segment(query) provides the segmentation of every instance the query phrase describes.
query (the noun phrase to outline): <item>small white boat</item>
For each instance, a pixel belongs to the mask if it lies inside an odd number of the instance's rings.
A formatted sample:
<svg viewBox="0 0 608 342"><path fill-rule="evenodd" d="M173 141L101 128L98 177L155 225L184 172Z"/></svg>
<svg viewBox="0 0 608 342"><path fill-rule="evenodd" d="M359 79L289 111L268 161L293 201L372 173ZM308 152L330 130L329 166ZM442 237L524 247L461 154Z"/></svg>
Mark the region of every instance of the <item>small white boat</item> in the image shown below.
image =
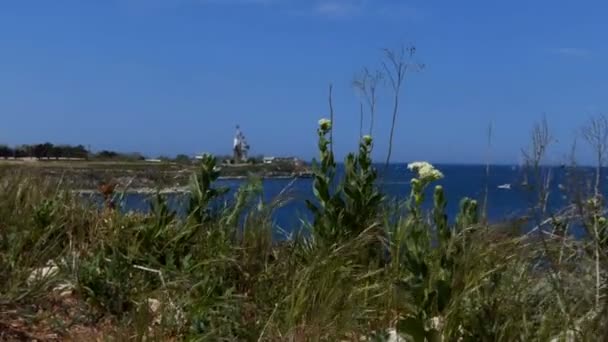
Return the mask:
<svg viewBox="0 0 608 342"><path fill-rule="evenodd" d="M511 184L506 183L508 184L503 184L498 186L499 190L500 189L510 190L511 188Z"/></svg>

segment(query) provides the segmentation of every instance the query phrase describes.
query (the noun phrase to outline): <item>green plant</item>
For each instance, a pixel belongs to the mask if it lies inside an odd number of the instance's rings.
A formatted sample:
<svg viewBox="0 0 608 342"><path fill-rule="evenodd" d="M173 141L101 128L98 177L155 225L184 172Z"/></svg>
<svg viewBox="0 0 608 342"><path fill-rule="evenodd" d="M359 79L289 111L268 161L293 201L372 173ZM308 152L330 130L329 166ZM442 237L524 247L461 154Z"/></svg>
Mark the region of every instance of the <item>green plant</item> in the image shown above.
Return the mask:
<svg viewBox="0 0 608 342"><path fill-rule="evenodd" d="M332 142L326 137L332 128L330 120L322 119L317 132L320 157L320 165L314 160L313 165L314 180L313 185L313 191L318 204L309 201L305 202L314 215L313 231L315 238L321 242L330 244L356 236L369 227L377 224L380 212L379 208L383 198L375 184L377 173L371 161L372 139L369 135L361 138L358 154L350 154L346 157L344 177L341 181L335 178L336 168L333 153L329 147Z"/></svg>
<svg viewBox="0 0 608 342"><path fill-rule="evenodd" d="M79 265L78 282L80 289L93 304L112 314L121 315L127 312L133 308L133 297L135 293L136 286L133 278L135 271L132 267L132 263L115 248L111 248L107 253L96 253L92 258L88 258Z"/></svg>
<svg viewBox="0 0 608 342"><path fill-rule="evenodd" d="M464 198L455 225L450 227L445 210L447 203L442 186L437 185L434 190L431 221L426 221L422 208L425 198L425 190L433 182L442 178L443 174L428 163L418 162L408 165L418 176L411 180L411 193L408 202L408 215L401 221L393 234L394 272L403 277L398 281L399 287L409 297L408 314L398 322L398 330L416 341L439 341L443 335L444 320L451 304L462 288L458 284L458 274L467 268L463 262L466 258L466 246L461 244L469 233L470 225L477 224L477 206L476 201Z"/></svg>
<svg viewBox="0 0 608 342"><path fill-rule="evenodd" d="M319 120L319 127L317 131L318 139L318 147L320 154L320 165L313 159L313 193L318 202L318 206L309 200L305 202L314 215L313 231L316 239L327 241L335 241L341 233L340 228L340 223L342 211L344 204L339 192L338 191L332 192L332 188L336 169L333 153L329 147L332 142L326 137L331 129L331 121L325 119Z"/></svg>
<svg viewBox="0 0 608 342"><path fill-rule="evenodd" d="M370 226L377 223L380 212L380 207L383 197L376 186L377 172L373 166L371 158L372 146L372 140L371 136L364 136L360 141L358 155L350 154L346 157L344 182L342 188L344 194L345 204L345 212L343 222L348 227L351 234L358 234Z"/></svg>
<svg viewBox="0 0 608 342"><path fill-rule="evenodd" d="M198 172L191 177L190 186L190 201L188 211L190 216L195 222L202 223L211 220L214 214L210 207L213 201L218 199L230 190L227 188L212 188L213 182L217 180L219 176L219 170L216 158L206 153L203 158Z"/></svg>

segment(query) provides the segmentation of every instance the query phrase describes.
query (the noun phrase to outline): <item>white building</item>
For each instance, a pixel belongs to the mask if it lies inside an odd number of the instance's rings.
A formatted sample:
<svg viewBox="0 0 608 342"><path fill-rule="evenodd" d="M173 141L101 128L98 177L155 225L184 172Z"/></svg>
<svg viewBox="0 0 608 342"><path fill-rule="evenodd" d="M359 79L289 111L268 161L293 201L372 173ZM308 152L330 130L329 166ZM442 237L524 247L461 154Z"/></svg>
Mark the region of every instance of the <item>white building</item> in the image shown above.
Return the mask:
<svg viewBox="0 0 608 342"><path fill-rule="evenodd" d="M266 164L270 164L274 162L276 158L271 156L272 157L264 157L263 159L263 163Z"/></svg>

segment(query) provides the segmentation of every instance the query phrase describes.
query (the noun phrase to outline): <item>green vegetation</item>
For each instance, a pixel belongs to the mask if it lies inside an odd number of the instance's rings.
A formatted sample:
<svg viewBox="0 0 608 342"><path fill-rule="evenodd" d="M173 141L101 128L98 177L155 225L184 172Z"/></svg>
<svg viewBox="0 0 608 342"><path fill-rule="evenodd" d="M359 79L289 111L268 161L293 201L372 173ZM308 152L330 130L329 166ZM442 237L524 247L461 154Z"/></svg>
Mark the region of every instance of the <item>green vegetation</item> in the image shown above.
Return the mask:
<svg viewBox="0 0 608 342"><path fill-rule="evenodd" d="M11 147L6 145L0 145L0 158L6 159L9 158L28 158L26 157L42 159L43 158L49 159L66 158L77 158L81 159L89 157L89 151L82 145L73 146L69 145L55 145L48 143L29 145L23 145L15 147Z"/></svg>
<svg viewBox="0 0 608 342"><path fill-rule="evenodd" d="M284 202L281 197L269 203L262 201L260 180L247 181L229 202L216 201L225 197L226 190L213 186L218 177L217 160L207 155L190 179L190 200L185 218L171 211L164 197L156 195L149 214L125 214L110 208L101 210L83 203L68 191L37 178L10 174L0 178L0 335L4 339L75 340L320 341L387 341L392 330L412 341L547 341L551 338L596 341L605 339L608 303L605 272L608 267L606 243L608 225L599 196L580 202L576 215L589 233L584 239L573 239L568 232L573 215L549 215L538 209L541 225L526 235L481 223L476 200L462 199L459 215L452 221L445 215L447 189L432 184L444 175L425 162L410 164L415 175L410 196L397 206L389 204L375 184L376 172L371 163L372 137L362 136L358 152L346 157L344 178L337 179L330 137L331 122L323 120L318 131L320 158L315 164L313 191L318 201L308 203L315 220L283 241L273 241L272 212ZM534 147L542 152L543 134L537 134ZM422 209L425 201L433 201L430 213ZM534 189L542 200L543 189Z"/></svg>
<svg viewBox="0 0 608 342"><path fill-rule="evenodd" d="M121 153L113 151L103 150L97 153L93 153L82 145L72 146L74 145L57 145L47 142L42 144L23 145L12 147L5 145L0 145L0 159L17 158L33 158L41 160L76 159L110 160L127 161L136 161L145 159L140 153Z"/></svg>

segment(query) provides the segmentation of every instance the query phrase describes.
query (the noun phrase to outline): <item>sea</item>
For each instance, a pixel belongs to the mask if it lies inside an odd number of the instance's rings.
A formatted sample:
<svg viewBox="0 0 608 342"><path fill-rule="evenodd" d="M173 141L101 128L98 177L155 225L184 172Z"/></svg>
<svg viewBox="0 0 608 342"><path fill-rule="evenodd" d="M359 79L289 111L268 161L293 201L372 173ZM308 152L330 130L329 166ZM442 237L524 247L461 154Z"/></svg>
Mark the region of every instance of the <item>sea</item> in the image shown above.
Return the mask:
<svg viewBox="0 0 608 342"><path fill-rule="evenodd" d="M530 215L530 210L538 201L538 194L530 188L536 178L534 173L517 165L469 165L434 165L444 174L444 178L436 183L443 186L447 200L447 213L450 220L454 219L458 212L461 200L466 197L478 200L480 209L485 207L487 220L497 223ZM263 179L263 198L265 202L270 203L279 196L289 199L287 203L275 210L272 217L277 229L286 232L294 231L312 218L305 204L306 199L313 200L313 178L300 178L296 179ZM593 179L594 168L585 168L577 169L577 181L573 182L574 177L571 169L563 166L547 166L540 169L543 175L549 175L548 198L547 208L549 212L557 212L572 203L572 191L592 191L589 181ZM378 185L388 200L396 202L406 200L410 192L410 181L414 174L408 170L406 164L392 164L387 168L378 164ZM124 195L120 207L127 211L149 211L152 195L132 193ZM234 192L245 180L218 180L215 186L231 188L225 199L234 198ZM178 212L185 207L186 194L169 194L168 199L170 204ZM429 187L426 200L428 209L432 206L432 187ZM343 166L339 165L337 172L338 179L344 173Z"/></svg>

